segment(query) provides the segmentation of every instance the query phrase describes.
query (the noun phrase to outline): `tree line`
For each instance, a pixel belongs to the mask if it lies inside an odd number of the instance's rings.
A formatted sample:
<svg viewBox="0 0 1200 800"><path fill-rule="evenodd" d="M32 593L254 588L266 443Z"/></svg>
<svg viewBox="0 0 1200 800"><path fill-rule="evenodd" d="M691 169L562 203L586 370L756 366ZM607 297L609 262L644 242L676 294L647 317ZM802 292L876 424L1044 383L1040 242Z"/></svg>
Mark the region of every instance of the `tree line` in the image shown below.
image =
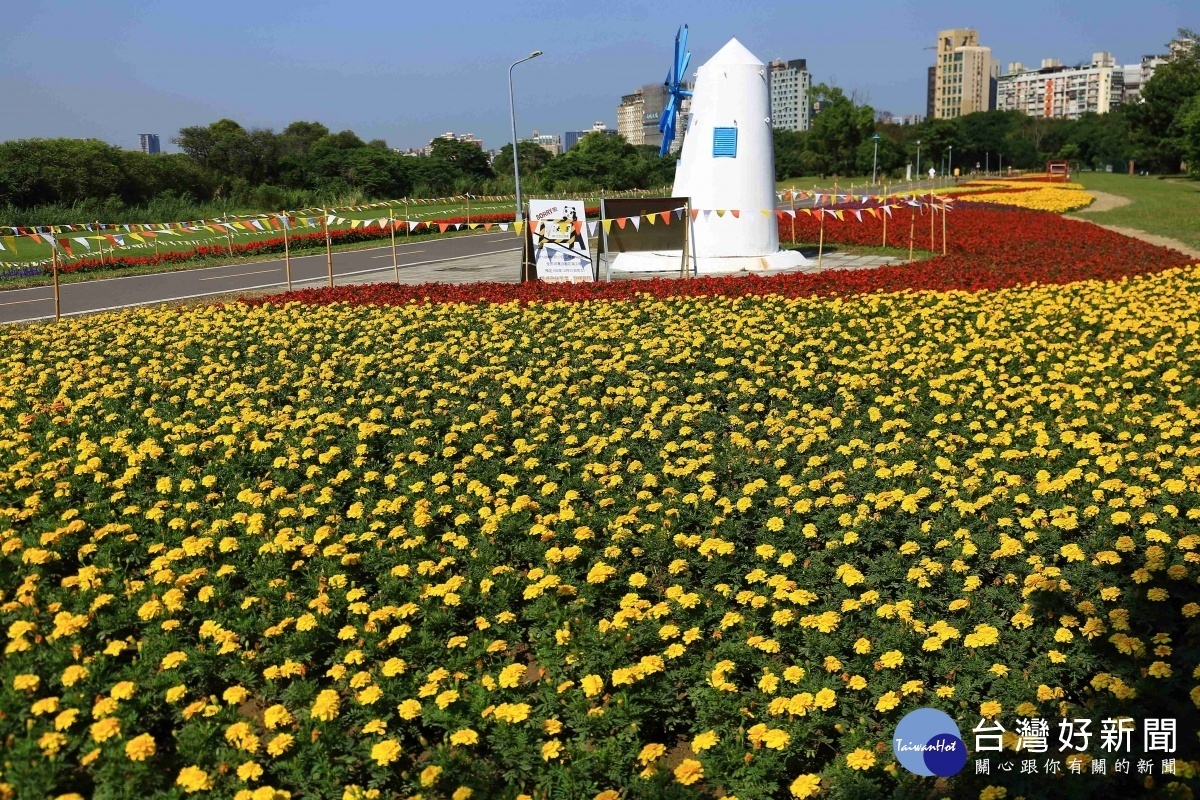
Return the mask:
<svg viewBox="0 0 1200 800"><path fill-rule="evenodd" d="M183 128L173 140L183 152L153 156L124 150L97 140L39 139L0 142L0 225L52 224L90 220L211 218L227 213L345 204L409 196L430 197L463 194L510 194L514 187L511 144L505 145L492 163L476 144L445 139L434 140L427 156L413 157L393 151L383 140L364 141L352 131L333 132L319 122L293 122L281 131L250 129L225 118L209 125ZM1193 43L1157 70L1138 98L1103 115L1087 114L1074 121L1031 118L1016 112L986 112L907 126L877 123L873 109L836 87L820 84L811 91L820 108L807 132L775 131L776 179L870 175L874 166L883 178L900 178L920 147L920 172L950 164L971 172L976 164L1036 170L1051 158L1065 158L1083 167L1123 171L1130 160L1141 170L1173 174L1188 164L1200 171L1200 35L1181 29L1180 38ZM631 145L620 137L590 134L564 155L553 155L529 141L518 144L523 188L532 193L653 188L672 184L676 157L659 157L656 147Z"/></svg>
<svg viewBox="0 0 1200 800"><path fill-rule="evenodd" d="M1158 67L1137 98L1103 114L1088 113L1075 120L1035 118L1016 112L989 111L971 114L951 120L931 119L912 126L877 123L871 106L856 102L839 88L821 84L813 87L812 96L820 108L807 132L775 131L776 171L779 180L817 175L870 176L873 166L885 177L902 177L909 162L915 164L920 141L920 171L960 167L964 173L1002 164L1017 169L1042 169L1049 159L1066 159L1077 167L1123 172L1132 161L1136 170L1159 174L1200 173L1200 34L1181 28L1176 41L1184 44L1170 61Z"/></svg>

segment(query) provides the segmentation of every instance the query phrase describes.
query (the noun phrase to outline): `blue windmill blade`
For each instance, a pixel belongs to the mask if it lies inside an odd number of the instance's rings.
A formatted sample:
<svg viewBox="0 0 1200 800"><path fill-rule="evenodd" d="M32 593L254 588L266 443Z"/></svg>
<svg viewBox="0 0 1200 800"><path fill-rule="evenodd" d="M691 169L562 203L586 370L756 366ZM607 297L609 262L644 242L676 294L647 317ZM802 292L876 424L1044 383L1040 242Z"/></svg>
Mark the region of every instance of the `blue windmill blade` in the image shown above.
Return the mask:
<svg viewBox="0 0 1200 800"><path fill-rule="evenodd" d="M691 55L686 49L688 33L688 28L686 24L677 30L675 45L674 59L666 80L665 85L670 96L660 119L659 130L663 134L660 149L660 155L665 156L669 153L671 144L674 140L678 114L680 113L683 98L691 96L691 92L682 88L685 83L684 79Z"/></svg>

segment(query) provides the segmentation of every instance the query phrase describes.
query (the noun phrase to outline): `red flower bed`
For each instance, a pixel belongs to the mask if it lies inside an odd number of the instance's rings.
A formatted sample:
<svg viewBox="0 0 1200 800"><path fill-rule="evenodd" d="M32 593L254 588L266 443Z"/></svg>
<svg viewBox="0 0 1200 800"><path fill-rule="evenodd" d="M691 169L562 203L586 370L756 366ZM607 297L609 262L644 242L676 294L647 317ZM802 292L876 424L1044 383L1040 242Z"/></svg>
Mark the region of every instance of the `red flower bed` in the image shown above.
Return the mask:
<svg viewBox="0 0 1200 800"><path fill-rule="evenodd" d="M1091 224L1043 212L979 206L963 202L948 215L948 254L920 262L863 270L833 270L815 274L793 273L767 277L717 277L688 280L665 279L579 284L378 284L304 290L245 300L252 305L297 301L306 303L397 304L412 302L519 302L632 298L647 292L655 297L712 295L735 296L770 293L797 296L848 294L878 291L927 290L990 290L1031 283L1065 283L1089 279L1114 280L1188 264L1186 255L1116 234ZM882 221L864 212L862 223L846 212L847 221L826 218L825 242L875 246L882 244ZM888 231L890 246L906 247L915 213L914 239L918 248L930 249L929 215L907 207L893 212ZM796 220L797 241L816 242L819 230L819 219L801 213ZM792 220L786 217L780 223L780 241L789 241ZM942 249L940 214L934 224L934 249Z"/></svg>

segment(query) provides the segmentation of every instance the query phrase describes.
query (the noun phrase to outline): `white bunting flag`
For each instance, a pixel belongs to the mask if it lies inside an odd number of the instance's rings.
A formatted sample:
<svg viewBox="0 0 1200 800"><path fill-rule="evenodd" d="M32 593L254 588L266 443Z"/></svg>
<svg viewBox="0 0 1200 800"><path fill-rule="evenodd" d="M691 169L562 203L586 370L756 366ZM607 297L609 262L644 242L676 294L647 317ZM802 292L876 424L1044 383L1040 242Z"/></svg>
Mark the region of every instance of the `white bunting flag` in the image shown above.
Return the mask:
<svg viewBox="0 0 1200 800"><path fill-rule="evenodd" d="M641 216L633 216L629 218L636 230L640 231Z"/></svg>
<svg viewBox="0 0 1200 800"><path fill-rule="evenodd" d="M588 223L589 236L594 238L597 234L599 223L594 221Z"/></svg>
<svg viewBox="0 0 1200 800"><path fill-rule="evenodd" d="M92 249L90 243L86 238L82 237L72 237L74 241L78 242L84 246L89 251Z"/></svg>

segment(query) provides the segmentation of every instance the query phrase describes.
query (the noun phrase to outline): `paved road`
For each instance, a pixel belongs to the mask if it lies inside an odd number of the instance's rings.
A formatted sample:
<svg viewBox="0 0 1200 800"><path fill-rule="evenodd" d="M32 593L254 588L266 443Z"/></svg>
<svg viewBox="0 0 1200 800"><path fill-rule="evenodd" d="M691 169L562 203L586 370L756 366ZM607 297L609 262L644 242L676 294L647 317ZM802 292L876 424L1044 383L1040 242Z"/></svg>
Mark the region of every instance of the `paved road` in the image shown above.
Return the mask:
<svg viewBox="0 0 1200 800"><path fill-rule="evenodd" d="M70 315L254 289L286 287L286 272L284 259L150 274L98 279L60 285L61 314ZM397 242L397 261L402 282L418 274L426 281L440 279L421 267L495 254L496 263L511 263L512 281L519 278L520 239L514 232L496 232L401 243ZM391 246L386 244L380 247L332 253L335 283L393 280ZM53 288L48 286L0 292L0 323L52 318L54 313ZM292 287L326 285L328 272L325 253L291 258Z"/></svg>
<svg viewBox="0 0 1200 800"><path fill-rule="evenodd" d="M284 259L149 274L97 279L60 285L61 312L65 316L256 289L286 287L286 273ZM520 237L511 231L474 234L404 243L398 240L397 259L401 283L419 283L432 281L465 282L480 280L519 280ZM333 253L334 281L339 284L394 280L390 244L362 250ZM54 317L53 290L50 286L0 292L0 323L30 321ZM293 288L327 285L327 267L325 253L291 258ZM929 188L929 180L905 188L904 192ZM814 197L796 201L796 208L812 207Z"/></svg>

